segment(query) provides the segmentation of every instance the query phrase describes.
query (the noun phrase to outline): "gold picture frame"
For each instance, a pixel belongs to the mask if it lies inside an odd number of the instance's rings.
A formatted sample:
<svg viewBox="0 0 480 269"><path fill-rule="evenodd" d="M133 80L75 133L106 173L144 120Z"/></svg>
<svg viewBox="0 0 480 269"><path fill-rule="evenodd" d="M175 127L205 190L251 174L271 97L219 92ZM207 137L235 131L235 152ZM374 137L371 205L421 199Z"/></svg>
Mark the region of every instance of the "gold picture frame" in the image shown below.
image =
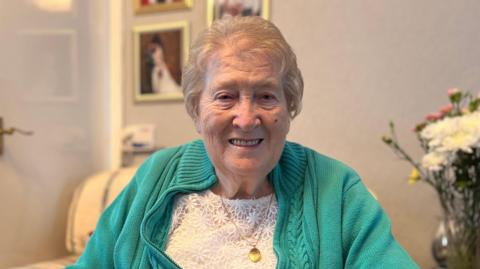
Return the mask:
<svg viewBox="0 0 480 269"><path fill-rule="evenodd" d="M269 19L270 4L270 0L252 0L248 1L240 0L230 1L232 3L228 8L231 12L225 11L225 6L229 1L221 0L207 0L207 25L209 25L216 19L220 18L226 14L229 14L235 16L239 15L242 16L260 16L265 19ZM245 5L248 4L248 6Z"/></svg>
<svg viewBox="0 0 480 269"><path fill-rule="evenodd" d="M181 88L181 70L187 59L189 40L189 29L188 22L183 21L165 23L139 26L134 27L133 31L134 43L134 55L133 59L134 63L134 99L139 102L148 101L166 101L183 100L183 96Z"/></svg>
<svg viewBox="0 0 480 269"><path fill-rule="evenodd" d="M152 1L144 0L132 0L133 2L135 14L140 14L153 13L172 10L184 9L191 8L193 4L193 0L174 0L170 2L172 3L159 3L155 2L153 3L149 3Z"/></svg>

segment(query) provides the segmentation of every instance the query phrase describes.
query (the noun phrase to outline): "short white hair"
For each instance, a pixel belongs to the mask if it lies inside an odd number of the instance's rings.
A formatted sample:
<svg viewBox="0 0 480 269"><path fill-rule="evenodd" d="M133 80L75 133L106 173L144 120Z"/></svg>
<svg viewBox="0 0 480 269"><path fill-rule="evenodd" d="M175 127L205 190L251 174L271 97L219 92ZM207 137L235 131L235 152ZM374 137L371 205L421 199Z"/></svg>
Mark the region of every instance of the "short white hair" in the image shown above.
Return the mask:
<svg viewBox="0 0 480 269"><path fill-rule="evenodd" d="M205 82L207 69L209 62L214 54L223 48L232 46L242 40L246 40L250 41L247 50L241 53L264 53L273 63L279 63L279 71L281 75L282 84L287 103L287 108L292 119L299 114L301 110L303 91L303 80L301 72L297 65L296 56L291 48L284 38L279 29L272 23L257 16L235 17L228 16L228 17L215 21L212 25L200 34L190 48L189 58L187 63L183 70L182 77L182 85L185 101L185 105L188 113L195 121L198 116L198 109L200 96L205 87Z"/></svg>

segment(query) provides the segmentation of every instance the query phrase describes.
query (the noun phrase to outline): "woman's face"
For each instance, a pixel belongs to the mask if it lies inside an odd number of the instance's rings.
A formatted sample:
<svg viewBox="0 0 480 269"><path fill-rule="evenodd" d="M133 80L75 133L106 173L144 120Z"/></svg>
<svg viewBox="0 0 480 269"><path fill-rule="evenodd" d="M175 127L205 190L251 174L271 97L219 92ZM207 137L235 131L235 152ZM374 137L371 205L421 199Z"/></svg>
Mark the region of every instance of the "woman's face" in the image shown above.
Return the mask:
<svg viewBox="0 0 480 269"><path fill-rule="evenodd" d="M275 65L265 57L258 55L246 59L239 57L230 49L226 48L215 54L211 59L207 68L205 88L202 93L199 102L199 113L195 123L198 131L203 137L206 148L216 170L225 175L260 177L266 176L273 168L280 158L289 128L290 120L280 76Z"/></svg>

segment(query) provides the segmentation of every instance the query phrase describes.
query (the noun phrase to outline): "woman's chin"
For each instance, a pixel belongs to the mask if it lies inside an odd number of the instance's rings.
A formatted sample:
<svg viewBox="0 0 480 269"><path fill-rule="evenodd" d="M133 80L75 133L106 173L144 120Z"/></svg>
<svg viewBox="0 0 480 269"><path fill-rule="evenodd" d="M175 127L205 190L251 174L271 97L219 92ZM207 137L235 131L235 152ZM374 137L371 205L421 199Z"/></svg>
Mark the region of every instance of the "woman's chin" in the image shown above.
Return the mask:
<svg viewBox="0 0 480 269"><path fill-rule="evenodd" d="M268 174L271 169L267 169L267 164L257 159L242 159L238 160L227 161L228 170L229 170L235 174L238 175L247 176L251 176L264 175Z"/></svg>

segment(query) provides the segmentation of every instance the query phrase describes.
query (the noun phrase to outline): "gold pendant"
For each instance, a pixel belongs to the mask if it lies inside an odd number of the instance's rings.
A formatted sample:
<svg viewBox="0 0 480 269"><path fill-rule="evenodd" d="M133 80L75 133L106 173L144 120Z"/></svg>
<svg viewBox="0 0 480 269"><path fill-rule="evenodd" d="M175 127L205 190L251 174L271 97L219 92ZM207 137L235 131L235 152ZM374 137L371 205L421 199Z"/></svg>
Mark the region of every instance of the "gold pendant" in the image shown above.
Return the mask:
<svg viewBox="0 0 480 269"><path fill-rule="evenodd" d="M253 247L250 251L248 255L249 259L253 262L255 263L261 260L261 252L255 247Z"/></svg>

